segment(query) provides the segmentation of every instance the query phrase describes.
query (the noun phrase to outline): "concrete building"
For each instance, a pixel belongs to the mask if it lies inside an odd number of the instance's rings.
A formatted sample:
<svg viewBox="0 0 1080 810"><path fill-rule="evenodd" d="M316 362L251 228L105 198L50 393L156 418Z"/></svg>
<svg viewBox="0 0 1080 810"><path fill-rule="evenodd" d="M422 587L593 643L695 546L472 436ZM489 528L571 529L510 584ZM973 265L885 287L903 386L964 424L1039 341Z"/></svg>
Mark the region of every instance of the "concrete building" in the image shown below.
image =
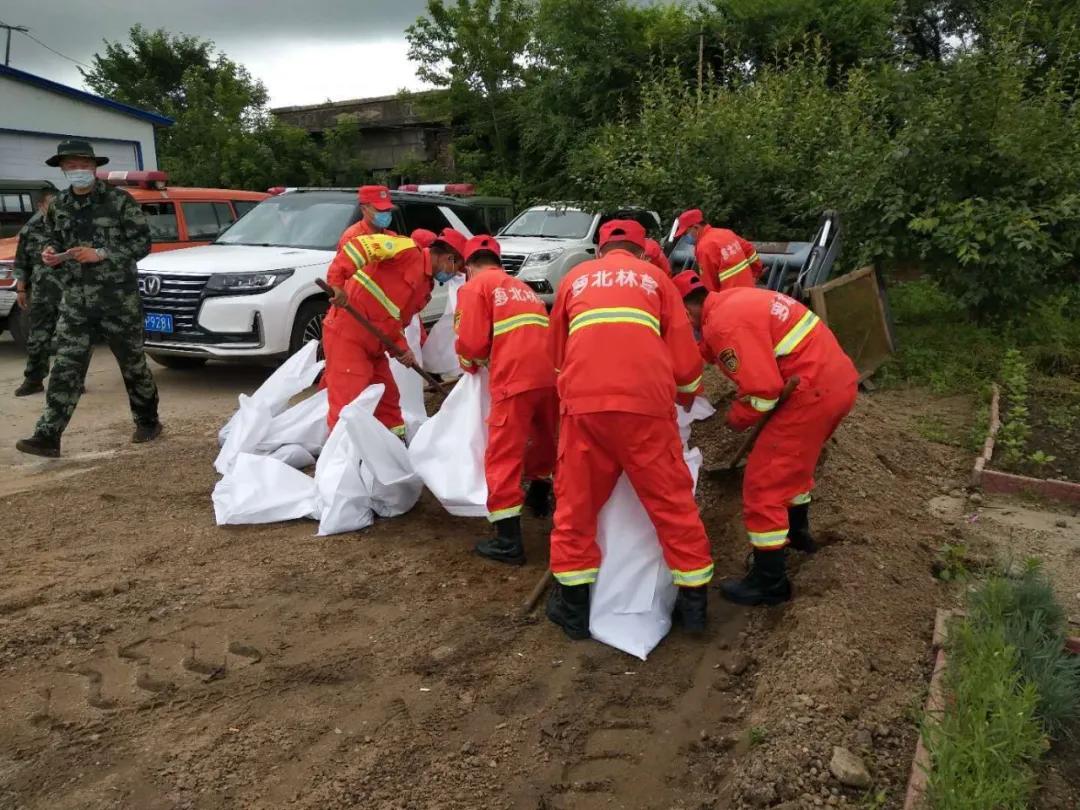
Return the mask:
<svg viewBox="0 0 1080 810"><path fill-rule="evenodd" d="M45 160L53 154L59 142L66 138L78 138L91 141L96 153L110 157L109 170L157 170L155 128L173 125L171 119L0 64L0 179L52 180L59 188L65 185L60 170L45 166Z"/></svg>
<svg viewBox="0 0 1080 810"><path fill-rule="evenodd" d="M308 131L316 140L321 141L325 131L344 121L355 121L359 129L358 151L360 159L376 176L388 178L394 167L408 161L434 162L449 170L453 168L450 148L451 134L448 119L426 112L420 102L430 94L416 94L408 98L398 95L278 108L271 111L280 121Z"/></svg>

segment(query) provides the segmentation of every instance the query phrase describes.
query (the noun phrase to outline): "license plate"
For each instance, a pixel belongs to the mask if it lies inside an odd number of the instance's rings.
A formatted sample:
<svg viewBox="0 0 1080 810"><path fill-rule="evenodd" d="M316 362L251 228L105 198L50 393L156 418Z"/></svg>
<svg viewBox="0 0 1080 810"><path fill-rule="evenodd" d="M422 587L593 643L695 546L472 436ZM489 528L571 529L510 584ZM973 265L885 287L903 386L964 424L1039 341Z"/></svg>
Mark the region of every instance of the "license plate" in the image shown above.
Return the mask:
<svg viewBox="0 0 1080 810"><path fill-rule="evenodd" d="M171 334L174 330L173 321L173 315L166 313L145 313L144 318L144 328L146 332Z"/></svg>

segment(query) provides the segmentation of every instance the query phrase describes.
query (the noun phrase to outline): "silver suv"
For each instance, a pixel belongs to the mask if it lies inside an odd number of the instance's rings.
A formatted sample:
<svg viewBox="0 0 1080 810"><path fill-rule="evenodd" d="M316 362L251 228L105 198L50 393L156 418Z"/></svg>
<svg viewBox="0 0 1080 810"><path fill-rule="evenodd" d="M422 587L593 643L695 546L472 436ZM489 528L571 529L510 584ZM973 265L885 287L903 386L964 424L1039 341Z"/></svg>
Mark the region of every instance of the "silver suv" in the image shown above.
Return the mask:
<svg viewBox="0 0 1080 810"><path fill-rule="evenodd" d="M503 265L510 274L516 275L536 292L549 306L553 301L559 282L575 265L595 257L600 226L610 219L632 219L641 223L652 238L656 237L660 228L660 218L656 213L642 208L629 207L601 214L575 204L565 203L552 203L532 207L524 211L503 228L496 237L502 249Z"/></svg>

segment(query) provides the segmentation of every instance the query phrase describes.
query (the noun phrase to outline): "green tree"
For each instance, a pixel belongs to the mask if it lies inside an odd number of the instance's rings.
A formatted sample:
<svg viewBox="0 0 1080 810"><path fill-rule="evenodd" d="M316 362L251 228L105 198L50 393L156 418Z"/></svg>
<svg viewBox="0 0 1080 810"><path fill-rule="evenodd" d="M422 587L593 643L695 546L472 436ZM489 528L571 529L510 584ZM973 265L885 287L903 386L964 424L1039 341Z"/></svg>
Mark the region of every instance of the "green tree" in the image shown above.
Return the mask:
<svg viewBox="0 0 1080 810"><path fill-rule="evenodd" d="M172 35L163 30L148 31L137 24L130 30L128 43L106 42L104 53L94 55L91 68L82 72L87 85L97 93L172 117L176 124L159 132L159 161L175 184L264 189L270 185L303 184L322 169L320 152L303 131L290 128L275 120L266 109L267 89L244 68L216 50L213 42L186 35Z"/></svg>

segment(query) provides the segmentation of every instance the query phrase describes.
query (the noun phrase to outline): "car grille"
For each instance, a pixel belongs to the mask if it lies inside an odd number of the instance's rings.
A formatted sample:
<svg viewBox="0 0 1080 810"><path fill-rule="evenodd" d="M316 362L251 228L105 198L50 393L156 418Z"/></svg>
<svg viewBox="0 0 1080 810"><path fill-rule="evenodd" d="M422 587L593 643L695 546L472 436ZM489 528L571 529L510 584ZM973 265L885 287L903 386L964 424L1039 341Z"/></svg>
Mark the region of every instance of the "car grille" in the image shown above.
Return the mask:
<svg viewBox="0 0 1080 810"><path fill-rule="evenodd" d="M139 289L144 309L149 312L168 313L173 315L174 337L201 334L197 326L197 316L205 287L210 275L174 275L139 272ZM146 279L152 275L160 280L160 290L156 295L150 296L146 290Z"/></svg>
<svg viewBox="0 0 1080 810"><path fill-rule="evenodd" d="M511 275L518 275L527 256L526 254L504 253L501 256L502 264L507 273Z"/></svg>

